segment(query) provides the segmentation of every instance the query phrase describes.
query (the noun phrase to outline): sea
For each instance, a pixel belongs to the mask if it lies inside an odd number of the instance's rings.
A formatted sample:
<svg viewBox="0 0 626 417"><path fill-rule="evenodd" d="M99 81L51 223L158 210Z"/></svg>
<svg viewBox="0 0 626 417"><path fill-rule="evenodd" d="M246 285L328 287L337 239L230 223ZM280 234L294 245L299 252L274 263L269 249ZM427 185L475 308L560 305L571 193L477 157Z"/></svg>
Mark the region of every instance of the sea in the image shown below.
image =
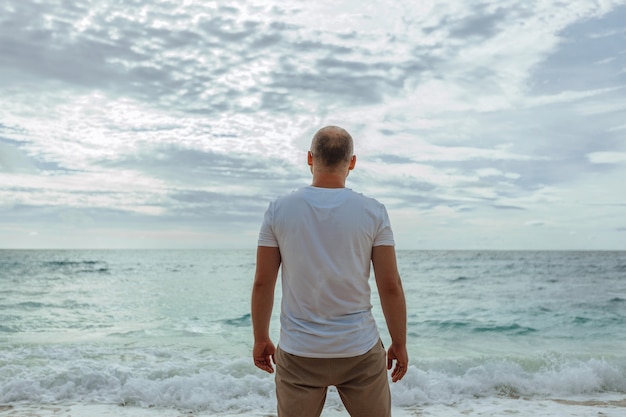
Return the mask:
<svg viewBox="0 0 626 417"><path fill-rule="evenodd" d="M277 416L273 376L254 368L251 356L252 336L250 313L250 296L255 266L255 250L0 250L0 416L117 416L140 417L217 416ZM408 304L408 345L411 367L403 380L391 385L394 416L521 416L561 416L626 417L626 252L508 251L398 251L397 257ZM330 389L322 417L348 416L334 388ZM372 280L372 305L384 344L389 345L389 337ZM270 334L278 342L280 290L278 285Z"/></svg>

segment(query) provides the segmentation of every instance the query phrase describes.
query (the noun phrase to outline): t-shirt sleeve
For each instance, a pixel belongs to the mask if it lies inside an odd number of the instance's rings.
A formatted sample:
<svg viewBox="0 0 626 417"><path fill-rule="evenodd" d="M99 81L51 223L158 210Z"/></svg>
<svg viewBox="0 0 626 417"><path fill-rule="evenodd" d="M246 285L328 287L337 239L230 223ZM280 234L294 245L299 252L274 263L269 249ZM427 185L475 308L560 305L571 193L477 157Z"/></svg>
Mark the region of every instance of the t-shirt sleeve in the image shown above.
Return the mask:
<svg viewBox="0 0 626 417"><path fill-rule="evenodd" d="M258 246L273 247L279 247L278 242L273 232L272 223L274 206L271 202L268 208L265 213L264 218L259 234L258 242Z"/></svg>
<svg viewBox="0 0 626 417"><path fill-rule="evenodd" d="M395 246L395 243L391 226L390 220L387 212L385 206L381 204L381 207L379 211L379 216L378 220L379 224L377 234L373 242L373 246Z"/></svg>

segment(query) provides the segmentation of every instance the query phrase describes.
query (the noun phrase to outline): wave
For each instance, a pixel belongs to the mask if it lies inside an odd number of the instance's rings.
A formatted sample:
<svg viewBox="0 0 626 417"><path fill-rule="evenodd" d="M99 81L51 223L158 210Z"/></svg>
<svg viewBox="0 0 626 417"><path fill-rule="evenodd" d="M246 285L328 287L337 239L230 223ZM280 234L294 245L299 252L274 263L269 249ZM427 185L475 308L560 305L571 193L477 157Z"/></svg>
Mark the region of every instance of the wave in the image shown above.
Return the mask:
<svg viewBox="0 0 626 417"><path fill-rule="evenodd" d="M53 266L58 266L62 267L67 266L71 266L92 265L96 265L102 262L100 261L70 261L64 260L66 261L47 261L43 263L44 265Z"/></svg>
<svg viewBox="0 0 626 417"><path fill-rule="evenodd" d="M626 394L625 359L614 361L606 359L590 358L585 360L561 358L561 362L547 363L535 368L536 364L524 364L510 359L486 360L479 364L453 372L437 369L420 369L413 366L401 384L397 384L392 387L396 404L404 406L434 404L452 404L468 398L504 397L515 398L546 398L554 396L571 397L612 392Z"/></svg>
<svg viewBox="0 0 626 417"><path fill-rule="evenodd" d="M65 300L60 303L48 303L36 301L25 301L12 304L0 304L0 310L34 311L57 309L74 310L88 310L93 307L91 304L85 303L81 303L75 300Z"/></svg>
<svg viewBox="0 0 626 417"><path fill-rule="evenodd" d="M273 377L256 369L248 358L229 359L224 355L207 355L206 351L162 347L122 348L91 345L77 347L59 346L8 348L0 351L0 403L26 402L32 404L68 401L131 405L143 407L173 407L179 409L217 413L242 413L250 411L271 411L274 406L274 388ZM403 407L421 406L433 404L453 404L466 399L498 397L546 398L555 396L569 398L584 395L591 396L603 393L626 393L626 358L579 358L557 356L520 359L504 358L488 358L464 361L440 359L436 361L422 361L412 365L402 382L391 385L394 404ZM329 397L331 402L340 400Z"/></svg>
<svg viewBox="0 0 626 417"><path fill-rule="evenodd" d="M0 333L18 333L20 330L17 328L13 326L5 326L0 324Z"/></svg>
<svg viewBox="0 0 626 417"><path fill-rule="evenodd" d="M446 331L466 330L475 333L501 333L511 335L525 335L537 332L536 328L521 325L516 323L508 324L489 324L473 320L444 320L440 321L434 320L429 320L422 323L409 323L409 328L422 324L439 330ZM413 332L418 336L419 332Z"/></svg>
<svg viewBox="0 0 626 417"><path fill-rule="evenodd" d="M102 261L66 261L48 261L43 263L43 266L53 270L69 270L74 273L95 273L106 274L110 272L107 263Z"/></svg>
<svg viewBox="0 0 626 417"><path fill-rule="evenodd" d="M251 326L251 314L248 313L236 318L223 320L222 323L223 323L230 326L243 327L247 327Z"/></svg>
<svg viewBox="0 0 626 417"><path fill-rule="evenodd" d="M479 333L493 332L496 333L504 333L518 335L524 335L536 332L537 330L531 327L524 326L514 323L509 325L494 325L480 326L473 329L474 332Z"/></svg>

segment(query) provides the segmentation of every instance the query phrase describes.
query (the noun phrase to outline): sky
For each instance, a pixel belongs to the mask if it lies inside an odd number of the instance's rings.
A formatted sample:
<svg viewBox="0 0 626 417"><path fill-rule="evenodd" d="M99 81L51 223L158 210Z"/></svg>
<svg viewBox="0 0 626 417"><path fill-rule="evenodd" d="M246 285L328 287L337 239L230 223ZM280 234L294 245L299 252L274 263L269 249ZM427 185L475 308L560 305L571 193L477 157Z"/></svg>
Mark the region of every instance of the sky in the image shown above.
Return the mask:
<svg viewBox="0 0 626 417"><path fill-rule="evenodd" d="M305 157L313 134L324 125L337 125L349 130L355 141L356 166L346 186L381 201L389 211L398 249L626 250L626 0L572 0L476 1L244 0L236 2L197 0L6 0L0 3L0 248L40 248L255 249L262 216L270 201L312 181Z"/></svg>

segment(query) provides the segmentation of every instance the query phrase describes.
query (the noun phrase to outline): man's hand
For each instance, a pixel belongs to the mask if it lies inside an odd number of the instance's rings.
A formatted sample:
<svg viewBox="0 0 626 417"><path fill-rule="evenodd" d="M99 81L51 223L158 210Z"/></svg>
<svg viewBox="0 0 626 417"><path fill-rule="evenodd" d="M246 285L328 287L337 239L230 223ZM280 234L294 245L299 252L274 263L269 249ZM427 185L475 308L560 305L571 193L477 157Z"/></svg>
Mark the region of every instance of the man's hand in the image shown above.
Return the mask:
<svg viewBox="0 0 626 417"><path fill-rule="evenodd" d="M391 375L392 382L396 382L402 379L406 373L408 369L408 354L405 345L396 345L392 343L388 350L387 357L387 366L388 370L392 369L393 362L395 359L396 363Z"/></svg>
<svg viewBox="0 0 626 417"><path fill-rule="evenodd" d="M255 342L253 349L253 357L255 366L271 374L275 371L271 362L275 363L274 356L276 350L274 344L269 340L265 342Z"/></svg>

